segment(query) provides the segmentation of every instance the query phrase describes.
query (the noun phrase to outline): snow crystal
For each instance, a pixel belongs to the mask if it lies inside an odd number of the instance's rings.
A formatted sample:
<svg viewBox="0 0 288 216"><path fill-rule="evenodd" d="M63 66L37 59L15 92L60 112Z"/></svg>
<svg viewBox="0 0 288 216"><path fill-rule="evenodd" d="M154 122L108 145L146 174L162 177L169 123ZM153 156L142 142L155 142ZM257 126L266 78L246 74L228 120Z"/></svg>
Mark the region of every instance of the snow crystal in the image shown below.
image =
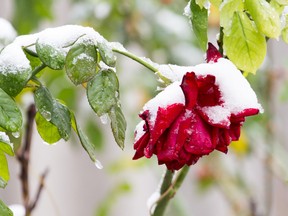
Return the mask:
<svg viewBox="0 0 288 216"><path fill-rule="evenodd" d="M184 94L180 86L180 82L174 82L167 87L155 97L146 103L143 108L145 110L149 110L150 115L150 119L151 126L153 126L155 122L157 113L159 107L164 108L172 104L185 104L185 99Z"/></svg>
<svg viewBox="0 0 288 216"><path fill-rule="evenodd" d="M15 30L11 24L6 20L2 18L0 18L0 30L1 28L0 35L0 50L5 46L10 43L16 38L17 34Z"/></svg>
<svg viewBox="0 0 288 216"><path fill-rule="evenodd" d="M189 18L192 16L190 7L191 3L190 0L184 9L184 15L188 17Z"/></svg>

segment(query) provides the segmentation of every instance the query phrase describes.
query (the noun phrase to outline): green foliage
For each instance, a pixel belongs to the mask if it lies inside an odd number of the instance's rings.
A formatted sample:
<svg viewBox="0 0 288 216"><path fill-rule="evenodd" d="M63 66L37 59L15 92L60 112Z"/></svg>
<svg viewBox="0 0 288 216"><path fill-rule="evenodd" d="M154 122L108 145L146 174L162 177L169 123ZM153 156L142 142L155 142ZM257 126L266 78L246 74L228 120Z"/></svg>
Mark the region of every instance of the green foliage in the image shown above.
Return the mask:
<svg viewBox="0 0 288 216"><path fill-rule="evenodd" d="M253 19L257 27L260 31L261 32L268 37L273 38L278 38L281 32L281 28L280 19L278 14L276 10L265 0L245 0L245 7L248 11Z"/></svg>
<svg viewBox="0 0 288 216"><path fill-rule="evenodd" d="M8 181L10 177L9 172L7 160L5 155L3 151L0 151L0 187L2 188L6 187Z"/></svg>
<svg viewBox="0 0 288 216"><path fill-rule="evenodd" d="M207 34L208 28L208 10L204 7L202 5L202 7L197 4L195 0L191 0L190 3L191 17L190 17L192 25L193 31L198 41L201 48L205 51L207 48L208 38Z"/></svg>
<svg viewBox="0 0 288 216"><path fill-rule="evenodd" d="M13 212L5 205L1 199L0 202L0 215L3 216L13 216Z"/></svg>
<svg viewBox="0 0 288 216"><path fill-rule="evenodd" d="M13 19L13 24L16 28L19 34L27 34L29 33L36 28L37 28L41 21L47 19L52 19L52 10L51 12L53 0L40 0L42 1L34 0L14 0L15 9Z"/></svg>
<svg viewBox="0 0 288 216"><path fill-rule="evenodd" d="M256 28L245 12L235 12L232 21L231 25L225 29L224 34L224 49L228 57L237 67L243 71L247 72L256 73L256 71L262 63L265 57L266 53L266 43L265 38Z"/></svg>
<svg viewBox="0 0 288 216"><path fill-rule="evenodd" d="M126 127L127 127L125 118L120 107L117 105L112 107L109 113L109 115L111 122L111 126L112 130L115 140L120 148L123 149L124 149L124 144Z"/></svg>
<svg viewBox="0 0 288 216"><path fill-rule="evenodd" d="M90 104L93 109L98 116L101 116L107 113L111 110L111 108L117 104L118 100L119 84L118 79L114 71L113 71L109 69L108 70L104 69L106 70L101 70L92 80L88 82L87 89L87 97Z"/></svg>
<svg viewBox="0 0 288 216"><path fill-rule="evenodd" d="M75 43L71 48L68 53L66 58L65 65L66 72L70 80L76 85L84 83L90 80L96 74L97 64L96 65L97 59L97 53L95 45L92 43Z"/></svg>
<svg viewBox="0 0 288 216"><path fill-rule="evenodd" d="M38 132L41 137L46 143L51 144L55 143L61 139L61 136L58 131L58 128L53 124L49 121L48 121L38 112L37 111L35 118L36 123Z"/></svg>
<svg viewBox="0 0 288 216"><path fill-rule="evenodd" d="M98 43L98 47L101 57L101 58L105 64L111 67L115 67L116 61L116 57L113 52L111 48L108 45L106 41L105 41Z"/></svg>
<svg viewBox="0 0 288 216"><path fill-rule="evenodd" d="M8 131L13 132L19 131L22 126L22 116L21 112L17 106L17 105L13 99L4 91L0 88L0 127L1 127Z"/></svg>
<svg viewBox="0 0 288 216"><path fill-rule="evenodd" d="M67 141L69 139L71 131L71 121L70 112L68 108L64 105L59 102L55 99L52 96L48 89L42 86L37 89L34 94L35 104L36 102L36 107L38 111L46 121L50 122L58 128L58 131L61 137L62 138ZM38 122L37 126L41 126L38 130L44 129L42 128L46 126L49 124L45 124L45 121L38 121ZM50 143L49 139L47 142ZM40 123L44 124L46 125L40 125L42 124ZM49 133L47 136L49 137Z"/></svg>
<svg viewBox="0 0 288 216"><path fill-rule="evenodd" d="M92 144L89 140L87 136L85 135L80 127L77 122L74 114L72 112L71 114L71 121L73 130L75 131L78 136L81 143L84 149L85 149L88 154L90 158L93 162L97 162L96 150L95 145Z"/></svg>
<svg viewBox="0 0 288 216"><path fill-rule="evenodd" d="M220 26L224 28L224 29L229 28L229 25L231 25L231 20L235 12L240 11L242 11L244 8L244 2L241 0L227 0L226 2L225 0L221 6L221 11L220 9L221 14L220 19Z"/></svg>
<svg viewBox="0 0 288 216"><path fill-rule="evenodd" d="M63 50L56 47L54 47L49 44L40 44L37 40L36 46L36 50L39 57L42 62L49 67L56 70L62 70L65 64L65 58L66 56L64 51L63 53Z"/></svg>

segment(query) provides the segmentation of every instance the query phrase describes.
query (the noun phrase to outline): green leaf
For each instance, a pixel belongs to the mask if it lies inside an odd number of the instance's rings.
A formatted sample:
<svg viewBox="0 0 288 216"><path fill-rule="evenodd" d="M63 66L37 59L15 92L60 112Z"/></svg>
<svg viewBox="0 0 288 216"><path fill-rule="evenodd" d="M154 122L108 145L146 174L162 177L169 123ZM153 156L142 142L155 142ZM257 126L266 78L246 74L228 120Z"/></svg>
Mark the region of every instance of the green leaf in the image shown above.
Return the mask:
<svg viewBox="0 0 288 216"><path fill-rule="evenodd" d="M39 57L44 64L51 68L55 70L60 70L64 68L65 62L66 54L64 50L44 43L39 43L37 39L36 46L36 51Z"/></svg>
<svg viewBox="0 0 288 216"><path fill-rule="evenodd" d="M46 143L51 144L55 143L61 139L61 135L59 134L58 129L55 125L48 121L38 112L37 111L35 118L36 123L38 132L39 133L41 137Z"/></svg>
<svg viewBox="0 0 288 216"><path fill-rule="evenodd" d="M11 96L15 96L21 92L22 90L26 85L32 74L32 70L22 48L17 45L12 43L4 48L0 53L0 63L1 61L0 70L0 86L5 92Z"/></svg>
<svg viewBox="0 0 288 216"><path fill-rule="evenodd" d="M9 137L8 136L5 132L0 132L0 153L1 151L11 156L14 156L14 152L13 145L10 141Z"/></svg>
<svg viewBox="0 0 288 216"><path fill-rule="evenodd" d="M30 61L30 65L32 69L33 70L40 65L41 65L42 62L41 61L38 57L36 53L33 53L34 52L28 49L29 48L24 48L23 50L25 54L27 59ZM36 54L36 57L35 55Z"/></svg>
<svg viewBox="0 0 288 216"><path fill-rule="evenodd" d="M109 46L107 41L102 41L104 42L101 42L97 44L102 61L107 65L111 67L115 67L116 63L116 57L113 52L110 46Z"/></svg>
<svg viewBox="0 0 288 216"><path fill-rule="evenodd" d="M2 200L0 200L0 215L3 216L13 216L13 212L8 208Z"/></svg>
<svg viewBox="0 0 288 216"><path fill-rule="evenodd" d="M97 123L97 122L90 118L89 117L86 121L84 129L88 137L90 138L91 142L93 145L98 151L103 149L104 145L104 138L103 131L102 131L100 126Z"/></svg>
<svg viewBox="0 0 288 216"><path fill-rule="evenodd" d="M281 35L284 42L288 43L288 27L285 27L282 31Z"/></svg>
<svg viewBox="0 0 288 216"><path fill-rule="evenodd" d="M222 2L222 0L210 0L211 4L212 4L216 7L219 8Z"/></svg>
<svg viewBox="0 0 288 216"><path fill-rule="evenodd" d="M265 0L246 0L245 2L245 6L247 10L248 10L254 21L256 25L261 32L268 37L273 38L278 38L281 32L281 25L279 16L276 10Z"/></svg>
<svg viewBox="0 0 288 216"><path fill-rule="evenodd" d="M22 126L22 116L21 112L17 106L17 105L13 99L4 91L0 88L0 126L6 130L12 132L14 132L19 131L19 130Z"/></svg>
<svg viewBox="0 0 288 216"><path fill-rule="evenodd" d="M6 157L3 152L0 151L0 186L1 188L5 188L10 177L9 172L8 165Z"/></svg>
<svg viewBox="0 0 288 216"><path fill-rule="evenodd" d="M242 0L226 0L228 1L223 1L220 8L220 26L222 26L224 28L229 27L227 26L231 25L231 21L233 18L234 12L238 11L242 11L244 8L244 4Z"/></svg>
<svg viewBox="0 0 288 216"><path fill-rule="evenodd" d="M84 83L90 80L96 74L97 64L97 53L95 45L92 43L76 43L69 51L66 58L65 65L66 72L71 81L76 85Z"/></svg>
<svg viewBox="0 0 288 216"><path fill-rule="evenodd" d="M209 4L209 0L195 0L196 4L202 9L203 7L207 9Z"/></svg>
<svg viewBox="0 0 288 216"><path fill-rule="evenodd" d="M118 106L113 106L109 113L109 115L111 122L111 126L114 137L116 142L121 149L124 149L125 134L126 128L127 127L125 118L120 107Z"/></svg>
<svg viewBox="0 0 288 216"><path fill-rule="evenodd" d="M48 121L49 121L57 127L60 135L63 139L67 141L69 139L71 131L71 118L69 109L65 106L53 98L51 94L48 89L42 86L43 87L40 87L35 91L34 96L36 107L39 113Z"/></svg>
<svg viewBox="0 0 288 216"><path fill-rule="evenodd" d="M208 10L203 7L202 10L200 6L196 4L195 0L191 0L190 3L191 17L190 17L192 25L193 31L199 43L201 48L206 52L208 39L207 33L208 25Z"/></svg>
<svg viewBox="0 0 288 216"><path fill-rule="evenodd" d="M94 163L97 162L96 151L95 146L90 142L88 138L83 132L77 122L74 114L71 111L71 117L72 127L77 134L82 145L85 150L88 154L90 158Z"/></svg>
<svg viewBox="0 0 288 216"><path fill-rule="evenodd" d="M105 70L101 70L93 79L88 82L87 89L87 94L88 100L91 106L98 116L102 116L103 114L108 113L111 108L115 105L116 105L118 101L118 97L119 85L118 79L114 71L113 71L109 69Z"/></svg>
<svg viewBox="0 0 288 216"><path fill-rule="evenodd" d="M244 12L235 12L232 20L232 24L224 32L224 40L223 38L225 52L231 61L241 70L247 72L255 73L262 63L265 57L266 53L266 41L264 35L257 31L256 27L254 26L252 22Z"/></svg>

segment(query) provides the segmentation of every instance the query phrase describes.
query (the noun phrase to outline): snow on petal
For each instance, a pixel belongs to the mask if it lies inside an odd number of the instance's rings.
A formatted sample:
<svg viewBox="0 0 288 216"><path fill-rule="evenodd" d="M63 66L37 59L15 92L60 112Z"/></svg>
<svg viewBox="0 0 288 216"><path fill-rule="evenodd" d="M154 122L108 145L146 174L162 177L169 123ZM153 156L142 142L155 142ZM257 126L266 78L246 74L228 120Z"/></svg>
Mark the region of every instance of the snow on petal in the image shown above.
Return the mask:
<svg viewBox="0 0 288 216"><path fill-rule="evenodd" d="M143 110L149 110L149 115L150 113L149 120L149 125L153 127L154 126L158 110L159 107L164 108L165 108L170 105L175 104L181 104L185 105L185 98L182 90L180 86L180 82L175 82L173 83L167 87L155 97L149 101L144 105Z"/></svg>

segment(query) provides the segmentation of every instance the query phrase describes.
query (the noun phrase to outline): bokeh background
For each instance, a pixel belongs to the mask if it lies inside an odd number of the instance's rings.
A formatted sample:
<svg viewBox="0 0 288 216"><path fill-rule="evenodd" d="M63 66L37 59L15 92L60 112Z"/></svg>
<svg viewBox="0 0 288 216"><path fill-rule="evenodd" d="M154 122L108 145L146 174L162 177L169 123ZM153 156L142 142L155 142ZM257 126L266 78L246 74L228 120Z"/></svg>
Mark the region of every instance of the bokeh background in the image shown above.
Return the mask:
<svg viewBox="0 0 288 216"><path fill-rule="evenodd" d="M145 103L157 93L157 81L154 75L138 64L122 56L118 56L117 71L120 80L122 105L128 124L126 144L124 151L120 150L113 138L108 124L103 124L95 115L89 107L83 89L74 87L66 78L63 71L45 71L43 79L54 96L66 102L76 113L77 117L88 136L98 149L98 157L104 168L100 170L95 167L75 136L68 142L62 142L49 146L42 141L35 128L32 147L30 173L32 194L36 190L41 173L48 167L49 171L42 194L33 216L149 216L147 201L156 190L165 168L157 165L155 158L132 161L133 153L133 130L139 120L138 114ZM267 58L257 73L247 77L256 92L265 112L257 117L250 117L243 128L240 141L231 144L228 155L217 152L203 158L191 168L182 188L173 200L167 212L166 216L215 216L247 215L264 216L285 216L288 211L288 144L288 117L287 113L288 103L288 46L280 39L268 42ZM204 61L204 53L200 50L194 37L188 19L183 13L187 0L71 0L0 0L0 16L10 21L19 35L37 32L46 28L69 24L77 24L92 27L110 41L119 41L130 51L140 56L146 56L159 63L169 63L181 65L195 65ZM21 204L21 190L19 178L19 165L15 158L9 157L9 164L11 179L7 187L0 190L0 198L8 205ZM215 44L219 28L219 13L216 8L211 8L209 23L209 40ZM16 99L24 111L32 101L30 92L24 92ZM21 138L14 140L15 145L20 146Z"/></svg>

